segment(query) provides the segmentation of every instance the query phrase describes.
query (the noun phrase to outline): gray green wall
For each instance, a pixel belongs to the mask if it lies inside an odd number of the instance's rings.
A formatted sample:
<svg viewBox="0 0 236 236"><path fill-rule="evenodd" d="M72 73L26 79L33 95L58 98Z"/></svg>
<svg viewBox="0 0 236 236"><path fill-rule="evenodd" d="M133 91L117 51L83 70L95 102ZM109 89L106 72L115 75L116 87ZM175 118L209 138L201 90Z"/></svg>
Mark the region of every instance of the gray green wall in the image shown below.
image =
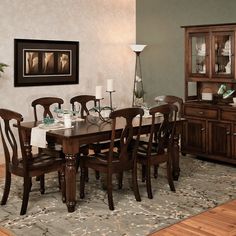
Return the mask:
<svg viewBox="0 0 236 236"><path fill-rule="evenodd" d="M141 55L142 70L144 86L146 93L145 97L147 102L152 103L154 97L158 95L167 94L178 95L176 96L184 97L184 30L179 26L186 25L192 25L236 22L236 0L136 0L136 28L136 42L149 45L144 50Z"/></svg>

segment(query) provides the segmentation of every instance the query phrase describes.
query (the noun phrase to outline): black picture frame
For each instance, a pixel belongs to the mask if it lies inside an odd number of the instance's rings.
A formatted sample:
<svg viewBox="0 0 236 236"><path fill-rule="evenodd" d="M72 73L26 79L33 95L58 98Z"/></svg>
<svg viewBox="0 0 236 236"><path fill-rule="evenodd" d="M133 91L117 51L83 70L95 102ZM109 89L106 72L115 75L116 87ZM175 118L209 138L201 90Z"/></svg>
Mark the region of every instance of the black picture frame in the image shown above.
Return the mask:
<svg viewBox="0 0 236 236"><path fill-rule="evenodd" d="M31 86L58 85L73 84L79 84L79 41L63 41L47 40L25 39L14 39L14 87Z"/></svg>

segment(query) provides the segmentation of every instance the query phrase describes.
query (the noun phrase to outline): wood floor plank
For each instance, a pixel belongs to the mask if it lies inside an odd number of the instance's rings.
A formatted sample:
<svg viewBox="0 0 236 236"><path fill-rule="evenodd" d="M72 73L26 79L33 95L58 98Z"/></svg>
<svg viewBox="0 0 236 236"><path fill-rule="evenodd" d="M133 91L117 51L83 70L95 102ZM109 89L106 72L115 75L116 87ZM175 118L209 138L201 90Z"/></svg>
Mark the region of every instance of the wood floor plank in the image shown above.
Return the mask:
<svg viewBox="0 0 236 236"><path fill-rule="evenodd" d="M149 236L236 236L236 200L232 201L224 204L197 215L189 218L173 225L153 233Z"/></svg>
<svg viewBox="0 0 236 236"><path fill-rule="evenodd" d="M210 212L206 212L204 215L209 218L215 220L217 222L219 222L219 224L223 223L225 224L232 225L232 227L236 227L236 218L236 214L231 215L227 212L222 211L218 212L208 211ZM235 218L233 218L234 216Z"/></svg>
<svg viewBox="0 0 236 236"><path fill-rule="evenodd" d="M185 229L186 235L202 236L200 235L205 234L207 236L212 236L214 235L210 233L205 231L204 229L198 228L191 226L190 226L187 224L183 222L179 224L174 227L175 228L181 227L181 228Z"/></svg>

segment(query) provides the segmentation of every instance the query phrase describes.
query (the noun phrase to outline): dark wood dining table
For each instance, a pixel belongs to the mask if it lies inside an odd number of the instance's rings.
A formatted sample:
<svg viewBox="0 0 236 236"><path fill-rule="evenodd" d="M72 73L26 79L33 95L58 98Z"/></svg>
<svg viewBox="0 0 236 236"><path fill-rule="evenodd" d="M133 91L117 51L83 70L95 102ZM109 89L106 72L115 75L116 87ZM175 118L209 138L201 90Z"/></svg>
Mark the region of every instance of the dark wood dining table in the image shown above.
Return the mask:
<svg viewBox="0 0 236 236"><path fill-rule="evenodd" d="M51 140L53 139L56 143L61 144L64 155L65 153L66 165L65 169L66 191L66 201L68 212L72 212L75 210L76 202L76 158L82 144L88 144L96 142L110 140L111 134L111 123L105 122L92 123L87 119L83 120L74 122L72 128L66 129L51 130L47 132L47 138ZM173 174L174 180L178 180L179 175L180 171L179 164L179 138L182 132L182 120L178 120L176 123L176 136L174 144L173 167ZM22 122L21 126L23 131L25 131L25 142L30 144L30 137L31 129L39 124L39 122ZM151 122L151 118L143 118L142 126L141 131L142 134L148 134L150 130ZM119 126L122 127L122 120L118 122L117 131L117 135L119 135ZM28 153L31 154L31 146L29 145ZM161 117L156 118L161 120ZM135 129L134 132L135 132L139 129Z"/></svg>

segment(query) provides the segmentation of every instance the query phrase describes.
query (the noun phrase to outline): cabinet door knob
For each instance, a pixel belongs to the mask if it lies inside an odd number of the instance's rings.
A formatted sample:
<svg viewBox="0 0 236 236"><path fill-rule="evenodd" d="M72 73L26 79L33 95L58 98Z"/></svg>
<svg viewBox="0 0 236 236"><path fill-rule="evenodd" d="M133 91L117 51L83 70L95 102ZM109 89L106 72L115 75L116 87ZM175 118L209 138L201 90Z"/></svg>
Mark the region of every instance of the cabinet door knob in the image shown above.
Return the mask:
<svg viewBox="0 0 236 236"><path fill-rule="evenodd" d="M236 136L236 133L233 133L233 136Z"/></svg>
<svg viewBox="0 0 236 236"><path fill-rule="evenodd" d="M230 135L230 131L227 131L226 134L229 135Z"/></svg>
<svg viewBox="0 0 236 236"><path fill-rule="evenodd" d="M205 131L205 128L201 128L201 131Z"/></svg>
<svg viewBox="0 0 236 236"><path fill-rule="evenodd" d="M203 111L199 111L199 112L197 113L201 115L205 113Z"/></svg>

